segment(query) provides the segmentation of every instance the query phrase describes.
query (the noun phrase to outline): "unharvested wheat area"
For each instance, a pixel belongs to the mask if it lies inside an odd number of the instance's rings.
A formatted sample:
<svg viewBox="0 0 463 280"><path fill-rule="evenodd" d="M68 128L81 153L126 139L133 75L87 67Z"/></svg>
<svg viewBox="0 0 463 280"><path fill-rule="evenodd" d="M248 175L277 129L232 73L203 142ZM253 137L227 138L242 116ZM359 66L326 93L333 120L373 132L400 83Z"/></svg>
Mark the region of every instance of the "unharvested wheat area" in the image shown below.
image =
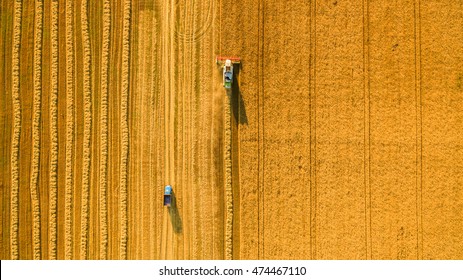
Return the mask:
<svg viewBox="0 0 463 280"><path fill-rule="evenodd" d="M1 206L0 259L463 259L463 7L463 0L415 0L395 1L313 0L309 1L219 0L101 0L0 0L0 139L0 200ZM215 63L216 56L240 56L241 63L235 67L231 90L222 87L222 68ZM164 187L171 184L174 193L171 208L163 205Z"/></svg>

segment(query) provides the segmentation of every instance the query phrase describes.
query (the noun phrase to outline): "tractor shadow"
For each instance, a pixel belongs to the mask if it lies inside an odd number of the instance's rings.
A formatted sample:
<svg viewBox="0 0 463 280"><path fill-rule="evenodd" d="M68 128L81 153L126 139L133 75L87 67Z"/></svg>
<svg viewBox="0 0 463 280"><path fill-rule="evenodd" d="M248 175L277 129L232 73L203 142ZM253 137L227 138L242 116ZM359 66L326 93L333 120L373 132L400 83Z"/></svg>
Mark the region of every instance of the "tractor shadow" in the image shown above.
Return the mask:
<svg viewBox="0 0 463 280"><path fill-rule="evenodd" d="M168 209L169 214L172 226L175 233L182 233L183 228L182 225L182 220L179 213L177 206L175 193L173 191L172 194L172 198L171 205Z"/></svg>
<svg viewBox="0 0 463 280"><path fill-rule="evenodd" d="M240 66L239 64L235 66L234 65L233 85L231 91L231 97L229 92L229 95L228 93L231 103L231 110L237 124L248 124L248 120L245 107L243 98L241 94L240 87L239 82L238 84L238 79L240 72Z"/></svg>

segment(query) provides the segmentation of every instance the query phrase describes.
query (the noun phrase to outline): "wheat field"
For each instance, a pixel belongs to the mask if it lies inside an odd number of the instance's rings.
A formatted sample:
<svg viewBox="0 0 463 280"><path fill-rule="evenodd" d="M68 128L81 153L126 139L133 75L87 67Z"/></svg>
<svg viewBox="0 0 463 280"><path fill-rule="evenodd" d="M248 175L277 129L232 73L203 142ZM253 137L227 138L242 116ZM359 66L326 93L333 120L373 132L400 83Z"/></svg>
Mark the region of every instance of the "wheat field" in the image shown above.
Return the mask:
<svg viewBox="0 0 463 280"><path fill-rule="evenodd" d="M201 1L171 0L101 0L0 0L0 148L0 259L404 259L463 259L463 66L463 0L428 1L424 0L389 1L355 0L321 1L207 0ZM217 55L240 56L241 64L235 67L233 88L228 91L222 87L222 69L214 62ZM172 208L163 207L164 185L172 185L174 193Z"/></svg>

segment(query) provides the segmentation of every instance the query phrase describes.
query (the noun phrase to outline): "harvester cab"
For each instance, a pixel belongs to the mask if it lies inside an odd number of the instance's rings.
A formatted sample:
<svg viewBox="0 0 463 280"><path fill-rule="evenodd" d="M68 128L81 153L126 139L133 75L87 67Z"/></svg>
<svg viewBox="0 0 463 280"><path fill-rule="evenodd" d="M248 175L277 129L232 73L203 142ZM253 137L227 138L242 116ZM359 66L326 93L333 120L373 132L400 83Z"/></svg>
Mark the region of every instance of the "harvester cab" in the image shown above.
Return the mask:
<svg viewBox="0 0 463 280"><path fill-rule="evenodd" d="M170 207L172 203L172 187L170 185L166 185L164 191L164 206Z"/></svg>
<svg viewBox="0 0 463 280"><path fill-rule="evenodd" d="M239 57L238 57L217 56L216 59L216 63L220 65L223 69L223 85L226 89L230 89L232 88L233 78L233 64L240 64L241 60Z"/></svg>

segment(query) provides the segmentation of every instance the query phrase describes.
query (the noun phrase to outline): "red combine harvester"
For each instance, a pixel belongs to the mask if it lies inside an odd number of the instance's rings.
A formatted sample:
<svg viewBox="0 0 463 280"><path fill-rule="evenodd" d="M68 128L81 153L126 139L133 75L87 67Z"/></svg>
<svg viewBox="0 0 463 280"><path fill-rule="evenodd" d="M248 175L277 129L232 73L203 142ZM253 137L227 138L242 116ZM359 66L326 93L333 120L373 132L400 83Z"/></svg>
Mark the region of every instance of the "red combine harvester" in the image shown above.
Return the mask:
<svg viewBox="0 0 463 280"><path fill-rule="evenodd" d="M239 57L223 56L217 56L216 59L216 63L222 67L223 69L223 85L226 89L230 89L232 88L233 78L233 64L240 64L241 60Z"/></svg>

